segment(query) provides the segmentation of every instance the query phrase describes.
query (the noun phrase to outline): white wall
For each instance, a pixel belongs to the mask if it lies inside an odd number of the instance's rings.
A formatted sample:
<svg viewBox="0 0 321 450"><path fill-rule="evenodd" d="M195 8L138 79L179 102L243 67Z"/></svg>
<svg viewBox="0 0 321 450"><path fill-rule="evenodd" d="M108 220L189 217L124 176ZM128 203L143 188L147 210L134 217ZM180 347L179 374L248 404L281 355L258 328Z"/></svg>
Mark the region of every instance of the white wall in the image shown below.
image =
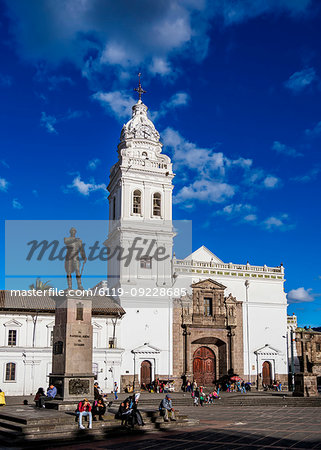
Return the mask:
<svg viewBox="0 0 321 450"><path fill-rule="evenodd" d="M52 348L50 342L50 334L54 325L54 315L42 315L37 318L35 329L35 338L33 347L33 337L34 323L30 315L18 314L0 314L0 388L8 395L34 395L39 387L47 388L49 379L48 375L51 371ZM105 392L111 392L114 381L120 382L120 370L123 350L119 346L121 341L120 336L120 319L116 326L116 334L117 349L108 349L109 339L113 337L113 327L110 319L98 317L93 317L92 321L93 327L93 332L96 336L95 342L97 346L93 350L93 363L98 364L98 381ZM16 363L16 379L12 381L5 381L5 369L8 362ZM17 345L9 347L7 338L9 329L17 329Z"/></svg>

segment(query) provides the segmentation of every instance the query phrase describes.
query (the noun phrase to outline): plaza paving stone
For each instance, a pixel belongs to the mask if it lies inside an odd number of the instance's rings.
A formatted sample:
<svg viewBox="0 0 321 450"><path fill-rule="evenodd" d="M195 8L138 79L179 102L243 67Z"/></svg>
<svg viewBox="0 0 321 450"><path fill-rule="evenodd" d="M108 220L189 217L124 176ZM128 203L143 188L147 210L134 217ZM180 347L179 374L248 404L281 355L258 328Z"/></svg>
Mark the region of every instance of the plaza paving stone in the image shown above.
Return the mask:
<svg viewBox="0 0 321 450"><path fill-rule="evenodd" d="M321 408L301 408L267 407L234 407L219 408L214 405L196 408L180 408L181 413L200 419L200 424L195 427L178 431L164 432L156 432L152 434L140 435L127 435L113 439L92 443L64 446L63 448L72 450L79 449L154 449L217 449L224 450L241 449L245 450L258 449L308 449L312 448L321 449Z"/></svg>

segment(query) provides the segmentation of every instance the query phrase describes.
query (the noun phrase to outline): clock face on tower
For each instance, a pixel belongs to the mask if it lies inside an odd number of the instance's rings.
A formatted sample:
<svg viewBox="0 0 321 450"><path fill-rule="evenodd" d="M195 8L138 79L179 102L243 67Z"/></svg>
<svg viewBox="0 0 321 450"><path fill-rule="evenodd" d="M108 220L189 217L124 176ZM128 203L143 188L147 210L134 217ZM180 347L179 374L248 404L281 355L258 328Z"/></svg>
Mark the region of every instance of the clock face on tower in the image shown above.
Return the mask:
<svg viewBox="0 0 321 450"><path fill-rule="evenodd" d="M147 125L143 125L140 129L141 134L142 132L143 137L148 139L149 137L150 139L152 132L151 134L151 129Z"/></svg>

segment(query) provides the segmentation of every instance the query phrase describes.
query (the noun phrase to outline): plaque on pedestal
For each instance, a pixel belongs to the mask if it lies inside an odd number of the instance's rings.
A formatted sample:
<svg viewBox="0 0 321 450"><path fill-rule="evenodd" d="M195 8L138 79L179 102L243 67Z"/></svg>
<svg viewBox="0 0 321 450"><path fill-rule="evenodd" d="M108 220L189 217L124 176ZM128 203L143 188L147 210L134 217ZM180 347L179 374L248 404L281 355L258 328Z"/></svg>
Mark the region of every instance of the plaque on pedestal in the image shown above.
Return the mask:
<svg viewBox="0 0 321 450"><path fill-rule="evenodd" d="M86 396L89 400L93 399L93 390L94 376L92 372L92 327L91 323L92 311L92 298L88 292L83 291L82 295L70 295L75 291L66 291L66 295L55 297L56 304L55 321L53 336L52 373L49 375L50 381L57 389L57 398L67 401L72 400L79 400Z"/></svg>

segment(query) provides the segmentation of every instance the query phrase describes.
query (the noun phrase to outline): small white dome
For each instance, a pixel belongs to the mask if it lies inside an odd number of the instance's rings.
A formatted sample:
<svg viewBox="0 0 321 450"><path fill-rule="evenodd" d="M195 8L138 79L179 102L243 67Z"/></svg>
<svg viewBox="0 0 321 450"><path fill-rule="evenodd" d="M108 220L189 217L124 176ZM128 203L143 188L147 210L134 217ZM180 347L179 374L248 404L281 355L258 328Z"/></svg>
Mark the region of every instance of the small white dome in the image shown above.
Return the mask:
<svg viewBox="0 0 321 450"><path fill-rule="evenodd" d="M121 142L130 139L140 139L152 141L158 143L160 138L159 134L151 120L148 118L147 113L148 108L141 100L137 100L139 101L132 107L132 117L123 127L121 133L120 140Z"/></svg>

